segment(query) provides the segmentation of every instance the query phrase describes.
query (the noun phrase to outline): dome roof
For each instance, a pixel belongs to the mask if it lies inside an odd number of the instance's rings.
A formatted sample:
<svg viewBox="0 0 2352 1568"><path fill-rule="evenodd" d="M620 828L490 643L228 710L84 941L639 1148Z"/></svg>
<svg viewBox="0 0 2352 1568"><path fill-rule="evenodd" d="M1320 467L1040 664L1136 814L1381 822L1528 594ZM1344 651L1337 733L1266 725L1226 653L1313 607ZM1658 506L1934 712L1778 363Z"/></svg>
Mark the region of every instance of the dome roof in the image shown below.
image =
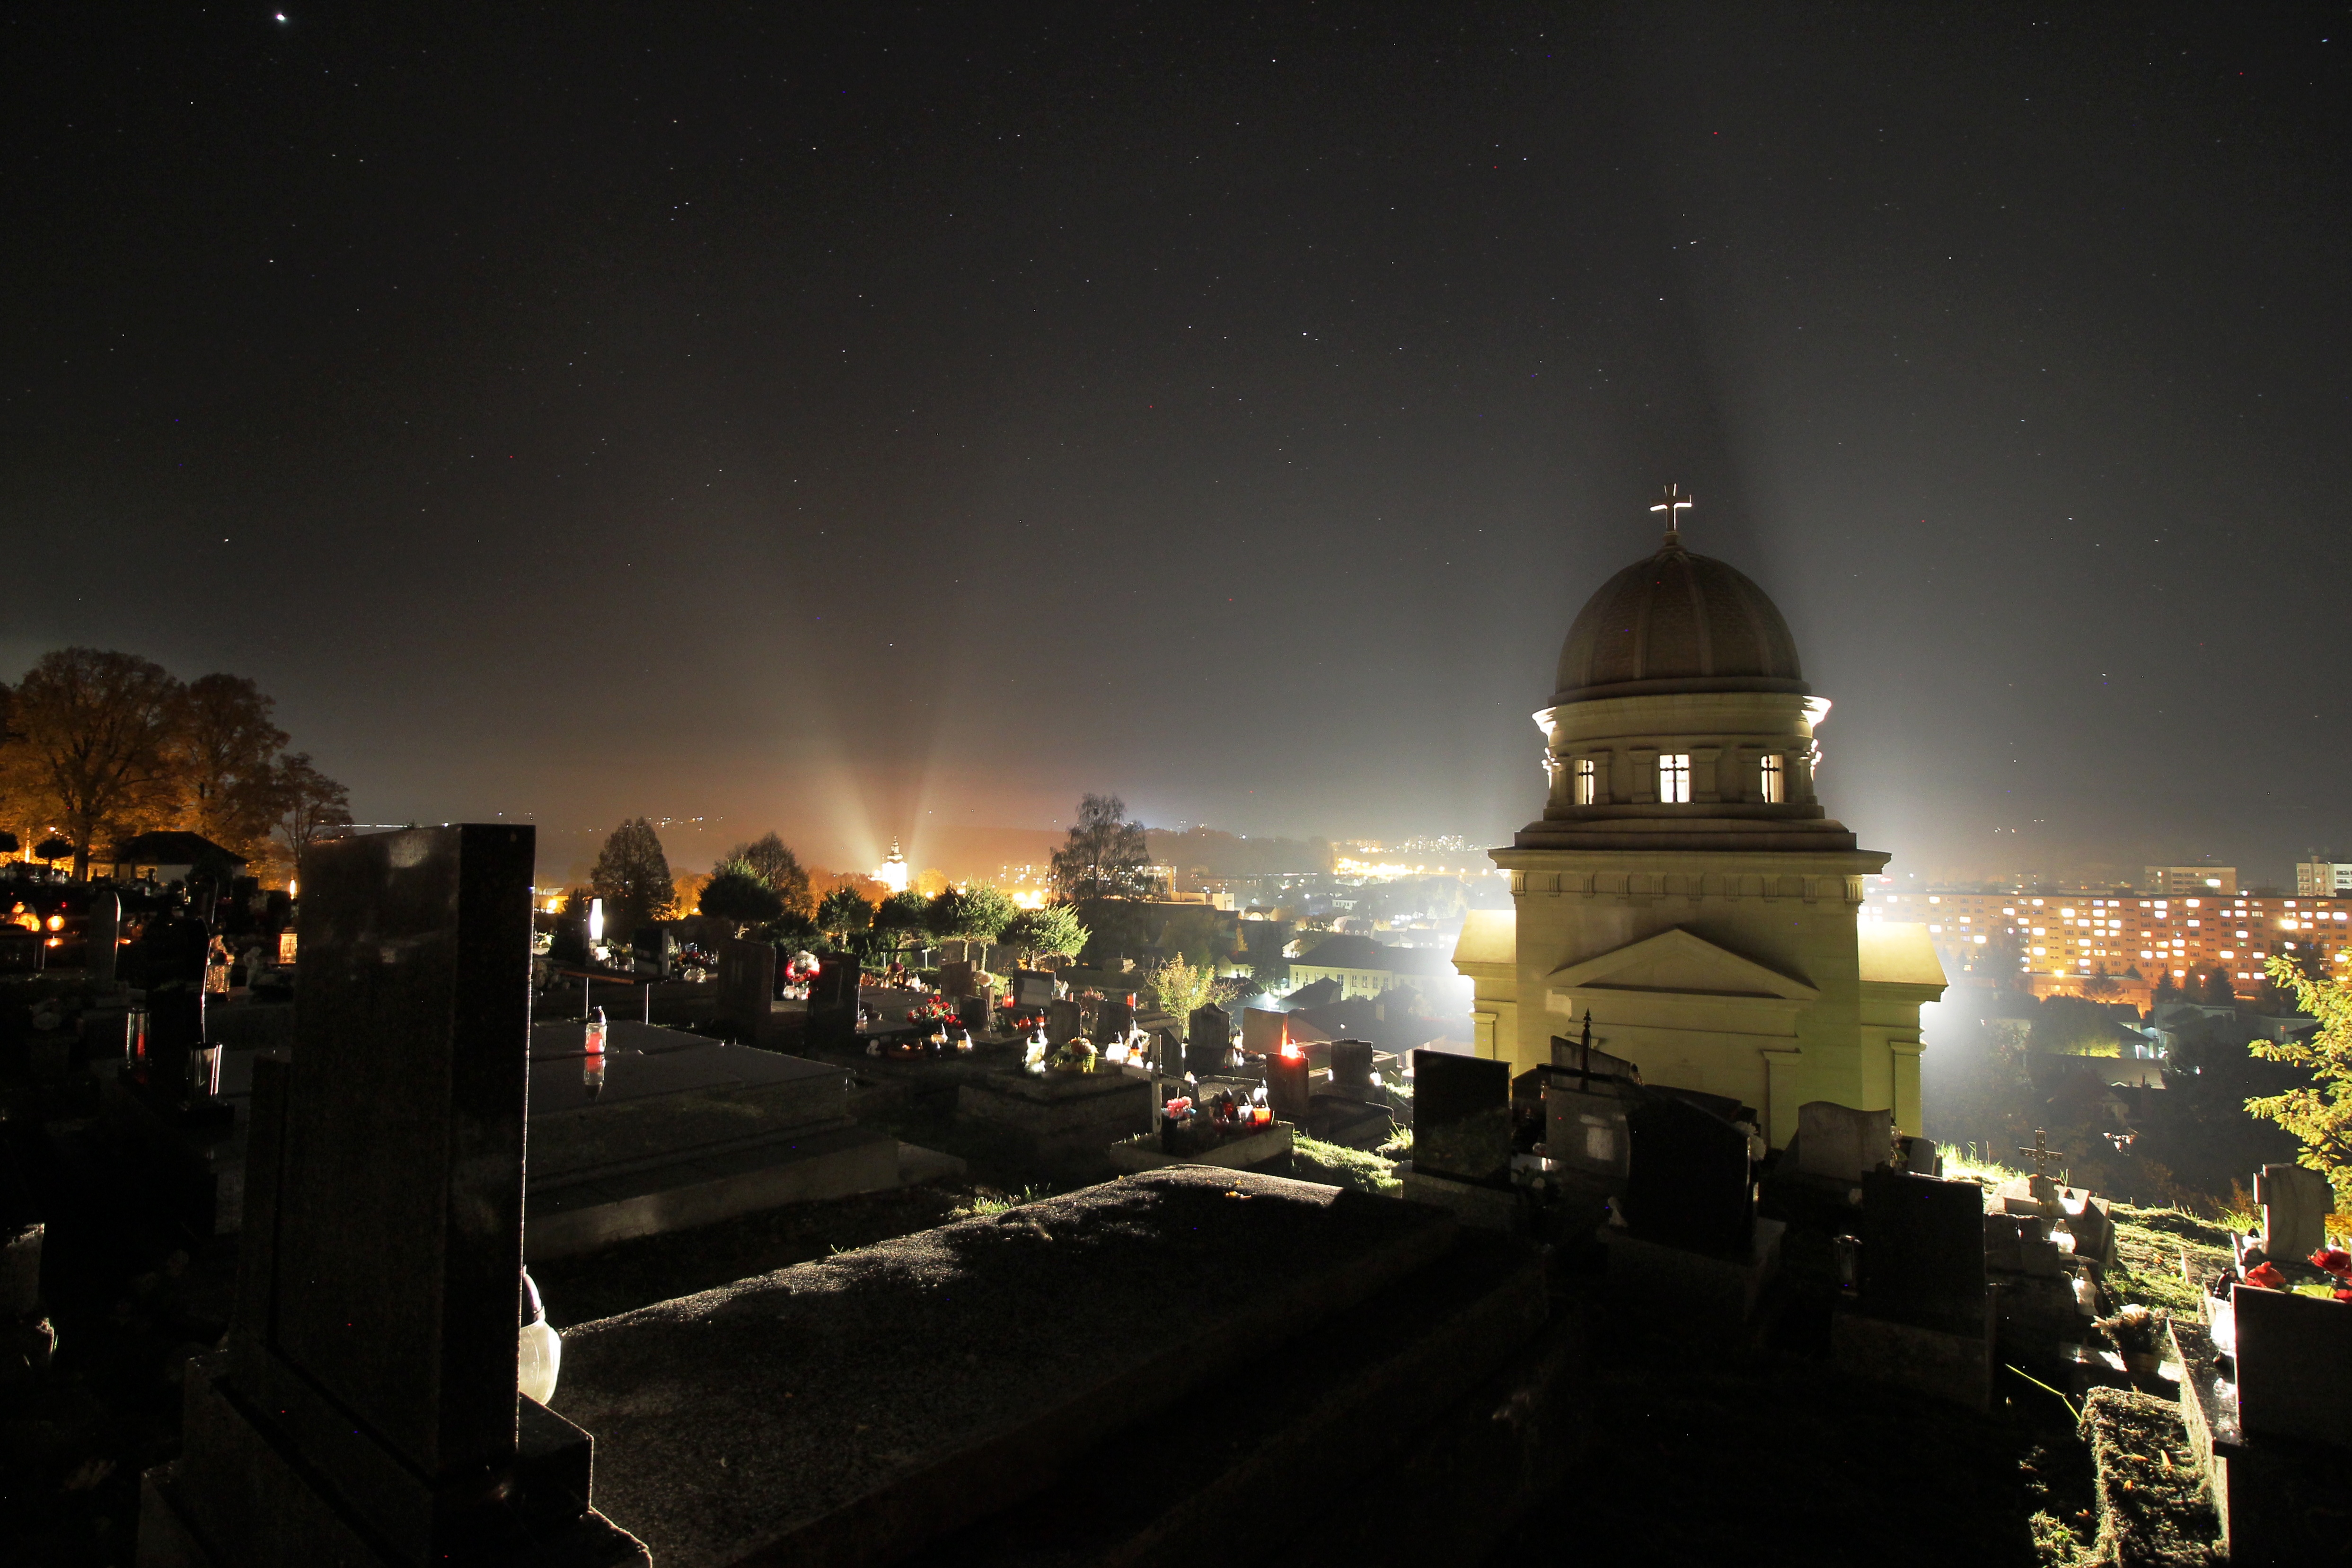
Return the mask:
<svg viewBox="0 0 2352 1568"><path fill-rule="evenodd" d="M1767 691L1807 694L1793 639L1777 606L1755 584L1727 563L1685 552L1675 531L1655 554L1616 574L1589 600L1570 628L1560 656L1553 704L1622 696L1715 691Z"/></svg>

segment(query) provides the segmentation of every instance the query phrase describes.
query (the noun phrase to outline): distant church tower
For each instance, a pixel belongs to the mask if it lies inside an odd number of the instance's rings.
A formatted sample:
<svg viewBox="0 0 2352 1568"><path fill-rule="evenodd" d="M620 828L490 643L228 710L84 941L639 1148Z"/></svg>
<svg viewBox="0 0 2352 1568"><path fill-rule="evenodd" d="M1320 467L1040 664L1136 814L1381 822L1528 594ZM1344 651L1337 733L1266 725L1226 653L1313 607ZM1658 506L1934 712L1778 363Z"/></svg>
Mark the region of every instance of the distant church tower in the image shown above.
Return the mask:
<svg viewBox="0 0 2352 1568"><path fill-rule="evenodd" d="M894 837L888 856L884 863L874 873L875 879L888 888L893 894L905 892L908 884L908 867L898 840Z"/></svg>
<svg viewBox="0 0 2352 1568"><path fill-rule="evenodd" d="M1787 624L1768 595L1731 565L1685 551L1678 521L1690 500L1671 488L1655 506L1668 524L1657 552L1616 574L1588 600L1567 634L1549 704L1533 716L1545 736L1549 792L1541 816L1491 858L1510 874L1514 910L1470 915L1455 955L1456 968L1475 981L1477 1050L1525 1070L1552 1059L1552 1037L1575 1034L1588 1010L1608 1051L1637 1062L1647 1081L1735 1096L1761 1110L1771 1143L1785 1144L1807 1100L1892 1110L1903 1131L1920 1131L1918 1006L1941 996L1946 981L1923 927L1857 922L1866 879L1885 866L1887 854L1862 849L1815 796L1816 731L1831 706L1807 688Z"/></svg>

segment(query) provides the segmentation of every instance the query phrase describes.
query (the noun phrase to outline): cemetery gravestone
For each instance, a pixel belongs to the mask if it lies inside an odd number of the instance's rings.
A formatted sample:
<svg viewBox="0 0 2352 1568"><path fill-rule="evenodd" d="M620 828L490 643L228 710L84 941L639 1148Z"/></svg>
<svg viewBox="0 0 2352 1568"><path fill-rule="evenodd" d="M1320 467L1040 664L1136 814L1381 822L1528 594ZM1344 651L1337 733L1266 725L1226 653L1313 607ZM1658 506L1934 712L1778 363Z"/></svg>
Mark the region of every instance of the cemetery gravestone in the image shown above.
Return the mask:
<svg viewBox="0 0 2352 1568"><path fill-rule="evenodd" d="M1016 970L1013 976L1013 1002L1020 1009L1044 1009L1055 999L1055 981L1052 974L1042 971Z"/></svg>
<svg viewBox="0 0 2352 1568"><path fill-rule="evenodd" d="M730 938L719 943L718 1015L738 1026L753 1044L762 1039L771 1021L775 984L776 952L772 944Z"/></svg>
<svg viewBox="0 0 2352 1568"><path fill-rule="evenodd" d="M1374 1047L1369 1041L1342 1040L1332 1043L1329 1055L1330 1084L1334 1092L1359 1099L1370 1098L1379 1092L1373 1075Z"/></svg>
<svg viewBox="0 0 2352 1568"><path fill-rule="evenodd" d="M2254 1194L2263 1210L2263 1250L2266 1258L2300 1262L2326 1246L2326 1219L2333 1206L2333 1190L2324 1174L2294 1164L2268 1163L2255 1175Z"/></svg>
<svg viewBox="0 0 2352 1568"><path fill-rule="evenodd" d="M1307 1122L1311 1105L1309 1085L1309 1064L1304 1054L1289 1055L1277 1050L1266 1057L1265 1079L1271 1113L1276 1120L1303 1126Z"/></svg>
<svg viewBox="0 0 2352 1568"><path fill-rule="evenodd" d="M1948 1333L1982 1335L1987 1287L1986 1227L1982 1188L1974 1182L1944 1181L1890 1169L1864 1173L1864 1300L1874 1314Z"/></svg>
<svg viewBox="0 0 2352 1568"><path fill-rule="evenodd" d="M1194 1009L1188 1021L1185 1068L1198 1078L1224 1070L1231 1047L1231 1019L1223 1009L1212 1005Z"/></svg>
<svg viewBox="0 0 2352 1568"><path fill-rule="evenodd" d="M1474 1183L1496 1184L1507 1180L1512 1148L1510 1106L1510 1067L1506 1062L1417 1048L1413 1053L1415 1091L1413 1170Z"/></svg>
<svg viewBox="0 0 2352 1568"><path fill-rule="evenodd" d="M1050 1003L1047 1007L1046 1032L1049 1046L1057 1048L1078 1037L1082 1030L1081 1006L1075 999L1061 999Z"/></svg>
<svg viewBox="0 0 2352 1568"><path fill-rule="evenodd" d="M1134 1020L1134 1008L1123 999L1108 999L1097 1004L1095 1038L1099 1042L1109 1042L1123 1038L1132 1030Z"/></svg>
<svg viewBox="0 0 2352 1568"><path fill-rule="evenodd" d="M1864 1173L1887 1163L1893 1151L1893 1119L1891 1110L1861 1110L1827 1101L1811 1101L1799 1108L1798 1169L1801 1173L1856 1185Z"/></svg>
<svg viewBox="0 0 2352 1568"><path fill-rule="evenodd" d="M183 1458L144 1478L138 1560L148 1566L241 1563L646 1563L644 1548L589 1507L590 1438L517 1392L533 834L529 827L464 826L370 836L313 846L305 856L297 1066L275 1056L257 1062L246 1230L228 1351L189 1367Z"/></svg>
<svg viewBox="0 0 2352 1568"><path fill-rule="evenodd" d="M650 978L666 980L670 977L677 949L675 938L667 928L649 923L633 933L632 945L635 973Z"/></svg>
<svg viewBox="0 0 2352 1568"><path fill-rule="evenodd" d="M939 986L941 994L946 997L960 998L973 995L973 967L970 963L958 959L950 959L940 964Z"/></svg>
<svg viewBox="0 0 2352 1568"><path fill-rule="evenodd" d="M100 990L111 990L116 981L121 918L120 896L110 890L100 889L90 894L87 915L86 971L90 985Z"/></svg>
<svg viewBox="0 0 2352 1568"><path fill-rule="evenodd" d="M1651 1092L1636 1102L1627 1114L1630 1157L1622 1206L1627 1225L1635 1237L1726 1258L1747 1258L1755 1241L1753 1183L1748 1132L1735 1123L1680 1097Z"/></svg>
<svg viewBox="0 0 2352 1568"><path fill-rule="evenodd" d="M210 936L204 923L184 911L170 911L149 921L141 940L141 964L148 1018L148 1081L176 1104L210 1097L193 1093L192 1065L205 1043L205 973Z"/></svg>
<svg viewBox="0 0 2352 1568"><path fill-rule="evenodd" d="M1278 1052L1288 1038L1287 1014L1278 1011L1246 1007L1244 1012L1242 1048L1246 1056L1271 1056Z"/></svg>

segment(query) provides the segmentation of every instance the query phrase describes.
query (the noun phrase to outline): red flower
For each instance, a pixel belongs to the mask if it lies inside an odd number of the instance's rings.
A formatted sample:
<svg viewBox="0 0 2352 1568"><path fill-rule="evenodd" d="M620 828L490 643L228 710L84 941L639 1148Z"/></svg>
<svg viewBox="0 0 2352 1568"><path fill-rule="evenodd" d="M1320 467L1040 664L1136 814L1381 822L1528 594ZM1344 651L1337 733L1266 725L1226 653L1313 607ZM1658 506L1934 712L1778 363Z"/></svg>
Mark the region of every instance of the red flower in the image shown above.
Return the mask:
<svg viewBox="0 0 2352 1568"><path fill-rule="evenodd" d="M2244 1283L2267 1289L2281 1289L2286 1288L2287 1279L2273 1263L2265 1261L2247 1272L2244 1277Z"/></svg>
<svg viewBox="0 0 2352 1568"><path fill-rule="evenodd" d="M2312 1266L2323 1271L2341 1276L2352 1273L2352 1253L2345 1250L2322 1248L2314 1252L2308 1259Z"/></svg>

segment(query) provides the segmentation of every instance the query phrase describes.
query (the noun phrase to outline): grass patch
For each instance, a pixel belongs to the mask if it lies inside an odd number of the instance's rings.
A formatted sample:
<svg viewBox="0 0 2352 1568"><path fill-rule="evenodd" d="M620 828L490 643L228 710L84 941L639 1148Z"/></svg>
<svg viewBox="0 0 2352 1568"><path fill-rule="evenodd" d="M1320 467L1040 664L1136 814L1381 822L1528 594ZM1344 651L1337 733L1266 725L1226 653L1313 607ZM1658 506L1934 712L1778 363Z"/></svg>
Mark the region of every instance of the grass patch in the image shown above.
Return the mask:
<svg viewBox="0 0 2352 1568"><path fill-rule="evenodd" d="M1012 1193L988 1188L978 1188L971 1197L951 1211L950 1217L953 1219L982 1217L1003 1213L1051 1195L1051 1188L1032 1184Z"/></svg>
<svg viewBox="0 0 2352 1568"><path fill-rule="evenodd" d="M2200 1312L2196 1289L2183 1274L2183 1258L2201 1276L2217 1270L2231 1259L2228 1226L2177 1208L2141 1208L2116 1203L2109 1210L2116 1230L2116 1267L2106 1275L2106 1287L2121 1302L2162 1308L2193 1321Z"/></svg>
<svg viewBox="0 0 2352 1568"><path fill-rule="evenodd" d="M1402 1185L1394 1173L1394 1162L1377 1152L1352 1149L1294 1133L1288 1173L1294 1178L1385 1195L1400 1194Z"/></svg>
<svg viewBox="0 0 2352 1568"><path fill-rule="evenodd" d="M2028 1173L1991 1159L1989 1150L1980 1157L1976 1144L1955 1145L1941 1149L1944 1174L1947 1179L1977 1181L1989 1186L1998 1186L2007 1182L2023 1178Z"/></svg>

